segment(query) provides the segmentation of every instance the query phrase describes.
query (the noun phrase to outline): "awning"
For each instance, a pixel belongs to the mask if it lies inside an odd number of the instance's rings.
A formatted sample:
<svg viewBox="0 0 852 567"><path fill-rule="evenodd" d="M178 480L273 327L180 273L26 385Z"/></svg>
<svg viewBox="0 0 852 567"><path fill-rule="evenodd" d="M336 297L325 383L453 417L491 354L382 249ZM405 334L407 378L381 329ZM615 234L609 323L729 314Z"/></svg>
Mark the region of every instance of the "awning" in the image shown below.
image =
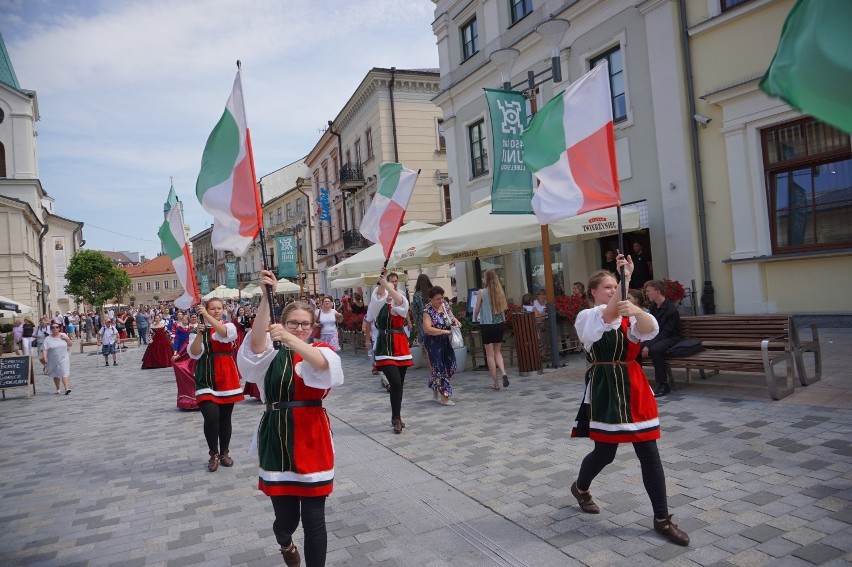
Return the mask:
<svg viewBox="0 0 852 567"><path fill-rule="evenodd" d="M225 285L220 285L210 292L201 297L205 301L213 298L224 299L236 299L239 295L239 290L226 287Z"/></svg>
<svg viewBox="0 0 852 567"><path fill-rule="evenodd" d="M380 275L376 273L374 274L362 274L359 276L342 278L338 278L330 282L329 286L333 289L341 289L361 287L367 287L371 288L375 286ZM400 281L407 281L407 275L404 271L398 274Z"/></svg>
<svg viewBox="0 0 852 567"><path fill-rule="evenodd" d="M510 253L522 249L541 246L541 228L534 214L524 215L491 214L490 198L477 204L476 208L410 243L406 246L396 246L391 259L396 267L426 266ZM551 244L598 238L617 233L616 208L609 208L566 219L549 225ZM632 207L621 207L623 232L634 231L640 229L640 212Z"/></svg>
<svg viewBox="0 0 852 567"><path fill-rule="evenodd" d="M262 289L257 284L251 283L241 290L241 296L246 297L253 297L262 295Z"/></svg>
<svg viewBox="0 0 852 567"><path fill-rule="evenodd" d="M379 274L385 259L381 244L375 244L329 268L325 273L329 280L348 277L359 277L365 274ZM401 227L393 250L401 250L409 246L411 242L437 229L436 225L415 221L410 221ZM397 267L392 258L388 265L389 269Z"/></svg>
<svg viewBox="0 0 852 567"><path fill-rule="evenodd" d="M29 306L0 295L0 317L7 318L22 318L26 316L33 316L34 310Z"/></svg>

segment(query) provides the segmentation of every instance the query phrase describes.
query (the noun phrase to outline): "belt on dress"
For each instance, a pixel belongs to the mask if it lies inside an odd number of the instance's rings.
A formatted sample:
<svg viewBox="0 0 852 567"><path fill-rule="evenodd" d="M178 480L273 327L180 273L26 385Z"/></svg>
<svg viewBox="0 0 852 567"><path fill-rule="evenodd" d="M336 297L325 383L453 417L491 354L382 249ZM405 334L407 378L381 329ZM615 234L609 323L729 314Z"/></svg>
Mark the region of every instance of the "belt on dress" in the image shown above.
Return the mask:
<svg viewBox="0 0 852 567"><path fill-rule="evenodd" d="M380 328L379 333L382 334L400 334L404 333L404 329L393 329L381 330Z"/></svg>
<svg viewBox="0 0 852 567"><path fill-rule="evenodd" d="M283 401L266 404L266 411L277 411L282 409L286 409L298 407L322 407L322 400L299 400L295 401Z"/></svg>
<svg viewBox="0 0 852 567"><path fill-rule="evenodd" d="M590 366L625 366L637 362L634 360L629 361L597 361L589 363Z"/></svg>
<svg viewBox="0 0 852 567"><path fill-rule="evenodd" d="M214 352L209 354L211 357L226 356L231 356L234 354L231 352Z"/></svg>

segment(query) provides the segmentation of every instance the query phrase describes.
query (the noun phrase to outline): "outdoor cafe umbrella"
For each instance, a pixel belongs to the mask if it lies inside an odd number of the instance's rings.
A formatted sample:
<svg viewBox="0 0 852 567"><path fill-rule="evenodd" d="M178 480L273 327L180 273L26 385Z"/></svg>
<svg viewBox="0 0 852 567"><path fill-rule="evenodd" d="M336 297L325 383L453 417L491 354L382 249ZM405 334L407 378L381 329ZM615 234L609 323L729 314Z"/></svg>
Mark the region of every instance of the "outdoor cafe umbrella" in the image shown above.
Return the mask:
<svg viewBox="0 0 852 567"><path fill-rule="evenodd" d="M0 309L0 317L7 318L21 318L25 316L33 316L34 310L29 306L12 300L4 296L0 296L0 305L3 305ZM7 308L16 306L17 311Z"/></svg>
<svg viewBox="0 0 852 567"><path fill-rule="evenodd" d="M510 253L521 249L541 246L541 226L534 215L491 214L490 198L477 204L473 210L403 246L395 246L391 261L396 267L426 266ZM596 238L617 233L616 209L614 207L580 215L550 224L551 243L561 243ZM622 223L624 232L640 229L640 214L638 210L630 207L622 207Z"/></svg>
<svg viewBox="0 0 852 567"><path fill-rule="evenodd" d="M342 278L339 278L331 281L329 285L333 289L342 289L362 287L367 287L371 288L376 285L379 275L378 271L370 274L362 274L358 276ZM398 274L400 281L405 281L407 278L407 274L404 272Z"/></svg>
<svg viewBox="0 0 852 567"><path fill-rule="evenodd" d="M251 283L241 290L241 295L245 297L254 297L262 295L262 289L256 284Z"/></svg>
<svg viewBox="0 0 852 567"><path fill-rule="evenodd" d="M234 299L238 298L239 294L239 290L226 287L225 285L220 285L210 292L201 298L206 301L213 298L224 299Z"/></svg>
<svg viewBox="0 0 852 567"><path fill-rule="evenodd" d="M275 292L276 294L287 293L300 293L301 290L300 286L284 278L280 278L277 283Z"/></svg>

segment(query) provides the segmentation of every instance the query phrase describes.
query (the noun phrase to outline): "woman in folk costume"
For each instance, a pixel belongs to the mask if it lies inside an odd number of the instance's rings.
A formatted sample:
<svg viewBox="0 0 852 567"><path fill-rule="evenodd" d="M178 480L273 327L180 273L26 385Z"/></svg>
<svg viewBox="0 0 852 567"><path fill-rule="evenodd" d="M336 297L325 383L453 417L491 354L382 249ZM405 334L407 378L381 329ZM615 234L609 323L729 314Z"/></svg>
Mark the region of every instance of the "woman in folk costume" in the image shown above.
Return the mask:
<svg viewBox="0 0 852 567"><path fill-rule="evenodd" d="M379 278L378 284L372 295L365 321L371 324L375 334L366 339L374 341L374 357L376 366L382 371L390 386L390 399L392 414L392 426L395 434L400 434L405 425L401 418L401 407L405 375L408 367L414 365L404 328L409 308L409 301L396 290L398 275L392 272L386 275L382 274ZM368 351L371 345L367 343Z"/></svg>
<svg viewBox="0 0 852 567"><path fill-rule="evenodd" d="M148 345L142 360L142 369L153 369L170 367L172 364L172 358L174 353L173 346L166 328L166 324L160 315L156 315L151 326L152 330L152 340Z"/></svg>
<svg viewBox="0 0 852 567"><path fill-rule="evenodd" d="M579 313L574 325L585 350L590 365L586 374L586 387L582 404L572 431L571 437L588 437L595 443L594 450L583 459L577 478L570 490L584 512L596 514L600 511L589 491L592 480L614 460L619 443L632 443L641 466L643 483L651 501L654 513L653 528L677 545L689 545L689 536L674 524L668 511L665 477L656 442L660 435L658 408L651 388L640 364L635 360L640 348L640 342L655 337L659 330L656 320L630 301L621 299L621 286L628 286L633 269L632 259L619 254L617 258L617 268L624 268L623 279L620 285L612 273L604 270L594 273L589 280L589 291L595 306Z"/></svg>
<svg viewBox="0 0 852 567"><path fill-rule="evenodd" d="M289 303L282 312L282 324L271 324L267 295L263 294L255 322L238 353L238 366L246 381L256 382L266 409L261 418L251 448L257 448L260 462L259 489L271 498L275 516L273 531L287 566L300 565L300 554L291 538L301 520L304 532L304 550L306 565L324 565L327 551L327 532L325 522L325 501L333 489L334 455L330 424L322 403L332 387L344 383L340 358L327 343L319 342L308 344L315 321L315 312L307 303L299 301ZM263 271L260 284L275 287L277 280L272 271ZM278 350L273 349L273 341L280 341L283 346Z"/></svg>
<svg viewBox="0 0 852 567"><path fill-rule="evenodd" d="M235 463L229 455L229 445L232 431L231 420L234 404L244 399L243 392L233 353L238 332L232 323L224 323L222 319L224 308L222 301L217 298L210 298L204 306L200 305L195 309L204 326L200 327L188 350L190 357L197 361L195 372L196 399L204 419L204 434L208 445L209 453L208 470L215 473L220 463L228 468Z"/></svg>
<svg viewBox="0 0 852 567"><path fill-rule="evenodd" d="M175 346L179 346L172 359L172 365L174 370L177 389L177 407L182 410L198 410L199 407L195 397L195 377L196 361L190 358L188 352L189 344L194 341L198 326L197 314L193 313L188 317L184 314L182 323L178 324L176 333ZM185 333L183 340L179 344L178 337Z"/></svg>

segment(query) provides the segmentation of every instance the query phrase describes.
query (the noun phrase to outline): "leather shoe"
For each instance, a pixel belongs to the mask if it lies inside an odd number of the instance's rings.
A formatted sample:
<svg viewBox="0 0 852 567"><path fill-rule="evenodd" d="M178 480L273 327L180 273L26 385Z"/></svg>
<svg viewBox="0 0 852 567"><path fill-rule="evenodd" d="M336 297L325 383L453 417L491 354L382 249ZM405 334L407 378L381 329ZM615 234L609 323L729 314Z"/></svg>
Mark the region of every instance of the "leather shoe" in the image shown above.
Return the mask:
<svg viewBox="0 0 852 567"><path fill-rule="evenodd" d="M228 456L228 451L223 451L219 456L219 461L221 465L226 467L230 467L234 465L234 460Z"/></svg>
<svg viewBox="0 0 852 567"><path fill-rule="evenodd" d="M288 547L282 546L280 547L280 551L283 557L285 564L289 567L300 567L301 563L301 558L298 549L292 541Z"/></svg>
<svg viewBox="0 0 852 567"><path fill-rule="evenodd" d="M218 468L219 463L218 456L216 452L209 452L210 458L208 462L208 472L215 472Z"/></svg>
<svg viewBox="0 0 852 567"><path fill-rule="evenodd" d="M402 427L400 418L392 418L392 422L393 428L395 434L400 434L402 431Z"/></svg>
<svg viewBox="0 0 852 567"><path fill-rule="evenodd" d="M655 397L662 397L668 395L671 391L670 386L666 383L661 383L657 388L654 393Z"/></svg>
<svg viewBox="0 0 852 567"><path fill-rule="evenodd" d="M661 520L654 518L653 522L655 531L665 536L672 542L678 545L687 546L690 542L689 536L675 524L671 520L673 515L669 514L665 519Z"/></svg>
<svg viewBox="0 0 852 567"><path fill-rule="evenodd" d="M592 499L590 492L581 493L578 488L575 481L570 488L572 494L577 500L582 511L593 514L598 514L600 510L597 504Z"/></svg>

